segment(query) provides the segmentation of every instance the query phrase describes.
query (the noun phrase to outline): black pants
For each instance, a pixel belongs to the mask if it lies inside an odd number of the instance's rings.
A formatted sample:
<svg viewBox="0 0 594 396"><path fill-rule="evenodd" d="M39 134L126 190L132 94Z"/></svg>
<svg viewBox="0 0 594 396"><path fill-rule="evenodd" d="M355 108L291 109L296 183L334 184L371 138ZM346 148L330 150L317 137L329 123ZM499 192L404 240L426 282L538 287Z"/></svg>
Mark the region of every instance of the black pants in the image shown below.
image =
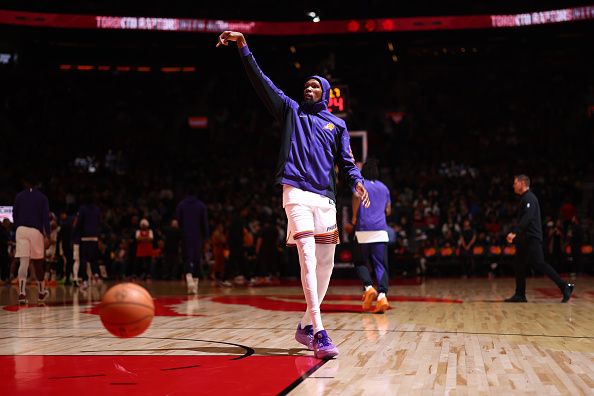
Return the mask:
<svg viewBox="0 0 594 396"><path fill-rule="evenodd" d="M99 258L98 242L94 241L80 241L80 264L78 277L84 281L88 281L87 268L87 263L90 263L91 269L93 275L99 275L98 256Z"/></svg>
<svg viewBox="0 0 594 396"><path fill-rule="evenodd" d="M515 294L519 296L525 296L527 270L529 265L539 272L543 273L553 281L562 292L566 284L557 273L544 259L544 253L542 243L536 239L529 239L520 242L517 246L517 253L515 262L516 284L516 289Z"/></svg>
<svg viewBox="0 0 594 396"><path fill-rule="evenodd" d="M387 243L379 242L375 243L358 244L360 251L360 257L355 262L357 273L364 286L371 286L372 282L368 265L371 264L375 273L378 287L377 290L380 293L388 293L389 279L386 250Z"/></svg>
<svg viewBox="0 0 594 396"><path fill-rule="evenodd" d="M70 278L72 273L73 265L73 251L71 250L64 250L63 254L64 254L63 258L62 259L64 263L64 272L63 277L67 279L65 280L70 280Z"/></svg>
<svg viewBox="0 0 594 396"><path fill-rule="evenodd" d="M0 280L5 280L3 279L9 280L10 278L10 273L9 275L10 270L9 265L10 267L10 259L7 253L2 252L1 254L0 252Z"/></svg>

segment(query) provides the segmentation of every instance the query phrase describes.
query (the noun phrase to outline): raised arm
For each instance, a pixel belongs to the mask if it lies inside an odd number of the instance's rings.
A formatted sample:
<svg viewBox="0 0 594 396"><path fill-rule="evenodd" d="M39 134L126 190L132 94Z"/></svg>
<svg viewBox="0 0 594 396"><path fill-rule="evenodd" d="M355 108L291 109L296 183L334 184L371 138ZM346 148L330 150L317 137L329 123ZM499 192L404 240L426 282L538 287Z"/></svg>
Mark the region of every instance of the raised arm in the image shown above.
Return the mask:
<svg viewBox="0 0 594 396"><path fill-rule="evenodd" d="M278 120L283 120L286 107L293 101L284 94L283 91L276 87L272 81L262 72L248 46L243 34L239 32L228 31L224 31L218 38L217 48L222 45L227 46L229 42L236 42L248 77L257 93L271 114Z"/></svg>

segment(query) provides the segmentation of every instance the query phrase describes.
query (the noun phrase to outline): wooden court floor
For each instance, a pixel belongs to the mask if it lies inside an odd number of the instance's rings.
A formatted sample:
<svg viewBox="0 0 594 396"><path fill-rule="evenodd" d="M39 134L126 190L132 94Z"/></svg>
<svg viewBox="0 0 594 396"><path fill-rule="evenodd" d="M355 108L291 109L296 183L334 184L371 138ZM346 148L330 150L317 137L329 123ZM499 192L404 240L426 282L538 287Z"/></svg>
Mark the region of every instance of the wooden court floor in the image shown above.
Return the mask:
<svg viewBox="0 0 594 396"><path fill-rule="evenodd" d="M235 394L365 395L594 395L594 278L582 276L576 280L576 291L570 303L560 304L561 295L552 283L544 278L528 279L527 304L505 304L500 301L513 293L513 279L430 279L415 285L392 285L389 295L392 309L383 315L359 314L360 289L357 285L334 282L322 307L324 324L340 351L338 359L322 362L293 340L296 325L305 306L300 287L296 283L272 287L219 288L201 281L199 296L187 296L181 282L140 283L154 296L157 311L151 327L141 336L130 339L117 339L104 330L97 314L98 299L111 284L94 287L85 293L64 285L51 288L51 297L45 307L35 304L35 286L29 288L29 306L17 307L14 286L0 286L0 388L9 391L1 394L144 394Z"/></svg>

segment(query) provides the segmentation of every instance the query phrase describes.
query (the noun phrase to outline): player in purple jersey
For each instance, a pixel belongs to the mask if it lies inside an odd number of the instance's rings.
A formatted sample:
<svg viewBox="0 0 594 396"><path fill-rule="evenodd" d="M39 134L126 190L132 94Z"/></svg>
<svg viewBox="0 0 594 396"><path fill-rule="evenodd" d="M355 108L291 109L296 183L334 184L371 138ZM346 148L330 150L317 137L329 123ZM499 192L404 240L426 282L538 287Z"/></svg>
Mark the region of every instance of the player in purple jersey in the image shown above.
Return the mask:
<svg viewBox="0 0 594 396"><path fill-rule="evenodd" d="M19 258L18 283L18 299L20 304L27 304L26 287L29 264L33 261L38 285L38 302L43 302L50 293L45 286L43 265L44 261L44 251L49 245L50 226L49 219L49 203L46 195L37 189L31 180L24 180L25 189L16 195L13 212L14 224L16 231L16 248L15 257Z"/></svg>
<svg viewBox="0 0 594 396"><path fill-rule="evenodd" d="M327 359L338 355L338 350L328 335L321 320L320 305L327 291L334 263L335 246L338 242L338 231L336 221L336 179L335 164L344 173L350 184L352 191L358 193L365 206L369 206L369 199L359 170L356 166L350 147L350 139L345 122L328 111L327 105L330 97L330 84L325 78L315 75L308 78L304 83L303 100L299 103L285 95L260 69L242 33L226 31L219 36L217 47L235 41L248 78L269 111L281 125L281 144L275 181L283 187L283 204L288 220L287 244L297 245L301 270L301 280L308 308L297 327L295 339L314 351L315 357Z"/></svg>
<svg viewBox="0 0 594 396"><path fill-rule="evenodd" d="M378 162L374 159L370 159L364 165L362 171L365 186L372 204L366 208L357 195L353 193L352 204L353 213L352 222L355 227L357 240L361 253L361 260L357 260L356 267L357 273L363 284L364 290L362 308L363 312L383 313L389 309L389 304L387 298L389 279L386 250L388 239L386 216L391 215L391 208L390 193L388 189L379 179ZM368 264L370 262L375 272L377 283L377 290L373 287ZM372 306L375 301L375 307Z"/></svg>

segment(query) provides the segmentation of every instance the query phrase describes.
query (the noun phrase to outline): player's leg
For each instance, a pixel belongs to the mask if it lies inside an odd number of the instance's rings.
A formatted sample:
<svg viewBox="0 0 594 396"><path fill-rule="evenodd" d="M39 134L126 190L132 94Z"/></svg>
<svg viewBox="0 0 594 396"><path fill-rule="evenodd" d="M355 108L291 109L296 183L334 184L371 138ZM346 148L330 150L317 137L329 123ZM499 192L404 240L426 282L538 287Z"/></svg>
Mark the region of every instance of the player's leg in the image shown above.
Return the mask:
<svg viewBox="0 0 594 396"><path fill-rule="evenodd" d="M334 265L335 245L339 243L339 236L336 221L336 210L334 205L314 208L314 231L316 262L316 271L318 302L320 305L327 293ZM333 345L332 341L325 330L316 330L314 321L314 340L313 344L315 356L319 358L330 358L338 355L338 349Z"/></svg>
<svg viewBox="0 0 594 396"><path fill-rule="evenodd" d="M314 226L315 232L314 237L316 244L316 256L317 266L316 271L318 286L318 296L320 304L323 300L328 289L330 280L334 265L335 246L340 242L336 220L336 210L334 205L329 205L324 207L318 207L314 208Z"/></svg>
<svg viewBox="0 0 594 396"><path fill-rule="evenodd" d="M370 244L370 255L372 264L376 275L378 287L378 293L376 307L374 312L379 313L383 313L389 309L389 305L387 297L389 282L389 274L388 270L386 248L387 244L383 242L378 242Z"/></svg>
<svg viewBox="0 0 594 396"><path fill-rule="evenodd" d="M49 295L49 291L46 287L46 278L45 276L47 272L46 269L47 265L46 261L42 258L43 259L36 259L31 261L33 265L35 276L37 281L38 289L38 303L43 303Z"/></svg>
<svg viewBox="0 0 594 396"><path fill-rule="evenodd" d="M36 229L30 229L31 259L33 263L38 287L38 302L43 302L49 294L49 292L46 288L46 272L48 272L48 268L46 268L44 238L41 232Z"/></svg>
<svg viewBox="0 0 594 396"><path fill-rule="evenodd" d="M355 262L356 273L361 281L364 291L362 297L362 312L371 312L373 303L377 298L377 290L372 286L373 284L368 266L368 262L371 254L370 244L363 244L359 243L356 247L358 253Z"/></svg>
<svg viewBox="0 0 594 396"><path fill-rule="evenodd" d="M72 275L71 273L73 284L76 287L80 286L79 285L79 280L80 258L80 244L76 243L73 244L72 257Z"/></svg>
<svg viewBox="0 0 594 396"><path fill-rule="evenodd" d="M27 234L27 228L22 226L17 228L15 239L16 239L16 245L15 258L19 258L19 265L17 278L18 280L18 298L20 304L27 304L26 293L26 286L31 253L31 242Z"/></svg>
<svg viewBox="0 0 594 396"><path fill-rule="evenodd" d="M197 267L199 258L199 253L196 244L189 242L185 243L186 251L186 259L184 263L184 269L187 288L187 294L198 294L198 279L194 277Z"/></svg>
<svg viewBox="0 0 594 396"><path fill-rule="evenodd" d="M80 285L82 290L86 290L89 285L89 280L87 270L87 265L89 261L90 251L89 242L85 241L81 241L80 246L80 263L78 271L78 279L83 283Z"/></svg>
<svg viewBox="0 0 594 396"><path fill-rule="evenodd" d="M314 328L319 329L323 329L319 308L316 271L315 239L314 238L314 223L312 209L304 205L292 204L285 206L288 222L288 243L296 245L298 252L300 267L301 281L307 305L307 308L298 326L295 337L297 341L311 348L311 341L313 338Z"/></svg>

